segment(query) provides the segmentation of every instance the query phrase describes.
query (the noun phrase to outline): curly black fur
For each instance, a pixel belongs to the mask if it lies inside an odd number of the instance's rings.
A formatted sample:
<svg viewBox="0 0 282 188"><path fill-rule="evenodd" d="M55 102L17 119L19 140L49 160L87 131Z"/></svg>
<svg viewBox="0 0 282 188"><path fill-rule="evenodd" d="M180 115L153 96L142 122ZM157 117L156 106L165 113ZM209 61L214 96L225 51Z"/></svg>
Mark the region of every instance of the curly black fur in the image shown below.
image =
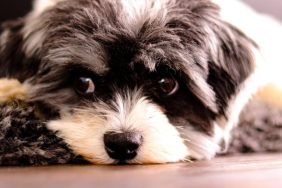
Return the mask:
<svg viewBox="0 0 282 188"><path fill-rule="evenodd" d="M9 104L4 104L0 105L0 165L4 166L23 165L46 165L55 164L78 163L84 163L81 157L75 155L62 139L58 138L55 133L47 129L44 122L37 111L36 106L32 104L25 104L21 102L16 102Z"/></svg>

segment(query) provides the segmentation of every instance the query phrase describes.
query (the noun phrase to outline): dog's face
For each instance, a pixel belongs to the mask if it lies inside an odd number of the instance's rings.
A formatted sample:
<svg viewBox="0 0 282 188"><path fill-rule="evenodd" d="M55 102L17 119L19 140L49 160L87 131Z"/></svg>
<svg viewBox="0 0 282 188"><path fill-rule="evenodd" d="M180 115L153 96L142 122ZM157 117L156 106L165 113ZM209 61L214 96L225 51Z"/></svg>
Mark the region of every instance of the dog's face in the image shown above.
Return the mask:
<svg viewBox="0 0 282 188"><path fill-rule="evenodd" d="M241 86L253 71L253 66L251 49L252 43L241 33L230 25L222 21L219 16L219 7L207 0L146 0L142 1L134 0L113 1L109 0L43 0L36 2L35 10L24 19L15 24L7 25L1 37L1 68L0 73L2 77L15 77L30 84L29 101L40 101L58 111L59 117L51 118L48 124L48 128L57 132L74 151L94 163L109 164L121 162L132 163L160 163L181 161L191 158L209 158L219 151L230 116L231 103L241 91Z"/></svg>

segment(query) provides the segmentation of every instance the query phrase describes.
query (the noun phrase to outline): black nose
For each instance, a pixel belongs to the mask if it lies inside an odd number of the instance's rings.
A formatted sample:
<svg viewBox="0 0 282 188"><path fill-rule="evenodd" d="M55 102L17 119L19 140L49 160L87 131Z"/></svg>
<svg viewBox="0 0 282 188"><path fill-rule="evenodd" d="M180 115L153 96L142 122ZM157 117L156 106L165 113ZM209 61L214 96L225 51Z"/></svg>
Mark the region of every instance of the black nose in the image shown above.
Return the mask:
<svg viewBox="0 0 282 188"><path fill-rule="evenodd" d="M142 143L143 138L140 134L136 133L127 132L123 133L119 133L109 132L104 135L104 140L105 148L109 156L113 159L119 160L120 161L124 161L132 159L136 157L138 149Z"/></svg>

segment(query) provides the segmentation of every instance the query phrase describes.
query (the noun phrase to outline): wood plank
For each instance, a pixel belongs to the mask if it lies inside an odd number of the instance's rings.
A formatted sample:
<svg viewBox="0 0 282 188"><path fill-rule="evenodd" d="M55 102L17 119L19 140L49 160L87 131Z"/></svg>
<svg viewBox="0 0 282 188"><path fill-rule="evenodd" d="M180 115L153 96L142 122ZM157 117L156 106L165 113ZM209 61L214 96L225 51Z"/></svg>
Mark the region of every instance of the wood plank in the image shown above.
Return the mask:
<svg viewBox="0 0 282 188"><path fill-rule="evenodd" d="M282 187L282 154L274 154L270 155L259 155L243 156L219 157L213 160L188 163L161 165L146 165L124 166L63 166L41 167L15 168L0 168L0 187L3 188L17 187L24 188L66 187L70 188L79 187L87 188L98 187L119 187L126 188L130 187L139 188L167 188L171 187L175 188L180 187L218 188L219 187L238 188L265 187L269 188L274 187Z"/></svg>

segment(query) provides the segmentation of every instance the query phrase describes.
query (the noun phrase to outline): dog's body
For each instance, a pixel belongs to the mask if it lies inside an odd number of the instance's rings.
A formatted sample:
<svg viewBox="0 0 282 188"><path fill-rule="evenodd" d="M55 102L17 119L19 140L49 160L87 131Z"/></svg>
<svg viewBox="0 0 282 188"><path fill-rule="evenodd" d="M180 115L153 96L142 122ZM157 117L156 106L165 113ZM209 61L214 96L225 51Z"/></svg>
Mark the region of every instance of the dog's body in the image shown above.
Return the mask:
<svg viewBox="0 0 282 188"><path fill-rule="evenodd" d="M123 0L119 1L109 0L38 0L35 4L35 9L24 19L12 24L6 24L0 38L0 77L15 78L21 81L28 89L28 101L43 103L58 115L49 118L47 128L56 132L75 152L93 163L108 164L121 162L132 163L161 163L183 161L187 159L208 159L223 151L229 146L230 132L237 122L241 110L258 88L270 82L276 85L280 85L279 72L279 61L282 59L279 46L282 41L282 28L278 22L258 14L237 0Z"/></svg>

